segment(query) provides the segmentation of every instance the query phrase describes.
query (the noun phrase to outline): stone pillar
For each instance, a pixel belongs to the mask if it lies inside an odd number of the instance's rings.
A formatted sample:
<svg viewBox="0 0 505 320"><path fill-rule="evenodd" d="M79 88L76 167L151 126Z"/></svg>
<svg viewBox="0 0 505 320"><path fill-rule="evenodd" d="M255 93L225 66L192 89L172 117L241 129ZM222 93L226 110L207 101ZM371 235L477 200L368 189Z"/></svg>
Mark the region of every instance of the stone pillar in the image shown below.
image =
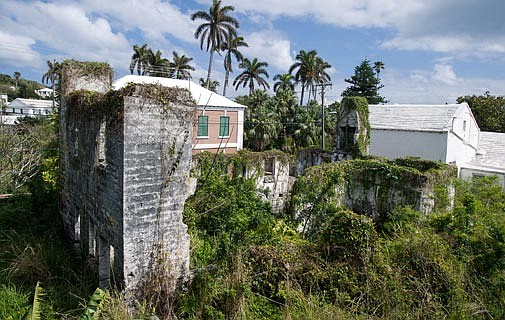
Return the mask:
<svg viewBox="0 0 505 320"><path fill-rule="evenodd" d="M111 257L110 249L110 245L103 237L99 236L98 239L98 273L99 287L104 290L110 286L110 270L111 264L110 255Z"/></svg>

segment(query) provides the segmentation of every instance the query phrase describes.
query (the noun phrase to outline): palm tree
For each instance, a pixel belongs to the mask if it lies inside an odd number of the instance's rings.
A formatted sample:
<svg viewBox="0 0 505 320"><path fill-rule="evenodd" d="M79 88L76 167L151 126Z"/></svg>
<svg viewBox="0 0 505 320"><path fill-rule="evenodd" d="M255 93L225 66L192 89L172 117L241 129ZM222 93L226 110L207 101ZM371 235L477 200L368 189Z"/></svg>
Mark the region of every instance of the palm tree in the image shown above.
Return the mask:
<svg viewBox="0 0 505 320"><path fill-rule="evenodd" d="M303 101L305 90L309 90L309 97L313 94L314 100L316 92L315 85L319 83L324 83L331 80L330 76L325 70L332 67L330 65L318 56L316 51L312 50L308 52L301 50L294 59L298 60L289 68L289 73L294 74L294 78L296 82L301 84L302 88L300 102L303 105Z"/></svg>
<svg viewBox="0 0 505 320"><path fill-rule="evenodd" d="M15 78L15 87L17 91L18 88L18 82L21 76L21 73L16 71L17 72L13 72L15 73L13 74Z"/></svg>
<svg viewBox="0 0 505 320"><path fill-rule="evenodd" d="M235 8L232 6L225 6L221 7L221 0L213 0L213 2L209 9L209 12L203 11L199 11L191 15L191 20L201 19L205 21L204 23L198 26L194 35L196 39L200 38L200 46L202 50L206 46L206 51L210 52L207 79L207 84L210 84L210 80L213 56L214 52L219 52L221 49L224 42L228 41L236 36L236 29L239 28L239 24L236 19L228 15Z"/></svg>
<svg viewBox="0 0 505 320"><path fill-rule="evenodd" d="M379 75L381 71L382 70L383 70L385 66L383 62L381 61L376 61L374 64L374 71L375 69L377 79L379 80Z"/></svg>
<svg viewBox="0 0 505 320"><path fill-rule="evenodd" d="M42 83L44 83L47 85L50 81L53 91L53 109L55 108L56 104L56 98L59 93L59 86L56 85L58 84L61 79L62 64L59 63L55 61L51 62L52 61L47 61L48 71L42 75Z"/></svg>
<svg viewBox="0 0 505 320"><path fill-rule="evenodd" d="M149 53L150 49L149 49L147 44L145 44L141 46L139 46L135 44L133 47L134 53L132 56L130 66L129 68L132 75L136 67L138 75L145 74L147 71L149 57Z"/></svg>
<svg viewBox="0 0 505 320"><path fill-rule="evenodd" d="M293 82L294 78L290 73L287 73L283 74L278 74L272 79L275 81L273 89L275 93L279 90L289 90L294 91L294 84Z"/></svg>
<svg viewBox="0 0 505 320"><path fill-rule="evenodd" d="M158 49L155 53L151 49L147 49L147 58L142 75L146 75L160 77L165 77L169 78L173 76L173 72L170 69L170 61L167 59L162 57L162 52Z"/></svg>
<svg viewBox="0 0 505 320"><path fill-rule="evenodd" d="M191 79L191 75L189 71L193 71L195 70L193 66L189 65L189 63L194 59L182 54L180 57L177 52L173 51L173 58L169 65L173 74L173 77L177 79Z"/></svg>
<svg viewBox="0 0 505 320"><path fill-rule="evenodd" d="M209 84L206 79L201 78L200 77L199 82L202 87L205 87L214 92L218 91L217 90L217 87L221 85L220 84L218 81L211 80Z"/></svg>
<svg viewBox="0 0 505 320"><path fill-rule="evenodd" d="M42 75L42 83L49 84L50 82L54 90L54 87L61 78L61 70L62 66L59 62L53 61L55 62L47 61L48 71Z"/></svg>
<svg viewBox="0 0 505 320"><path fill-rule="evenodd" d="M306 86L307 80L307 76L310 71L313 67L312 65L314 62L314 58L317 52L314 50L307 52L304 50L300 50L300 52L296 55L295 59L298 60L289 68L289 73L293 74L296 69L296 73L294 73L294 79L296 82L301 84L301 93L300 104L303 105L304 94Z"/></svg>
<svg viewBox="0 0 505 320"><path fill-rule="evenodd" d="M270 77L264 67L269 67L267 62L260 61L256 58L251 62L247 57L240 63L239 68L243 69L242 73L237 76L233 83L234 84L236 91L241 84L244 88L247 84L249 87L249 94L251 95L254 91L254 82L261 86L265 89L270 88L268 83L262 76L263 74L266 78Z"/></svg>
<svg viewBox="0 0 505 320"><path fill-rule="evenodd" d="M244 127L244 142L248 149L255 151L263 151L271 147L275 143L279 136L279 134L282 129L282 123L278 113L271 106L264 103L265 99L261 101L263 102L250 108ZM256 94L257 90L253 93Z"/></svg>
<svg viewBox="0 0 505 320"><path fill-rule="evenodd" d="M228 85L229 76L230 72L233 72L232 65L232 57L234 56L238 63L242 62L244 58L242 54L238 49L240 47L248 47L248 44L244 40L243 36L238 36L223 43L221 50L226 52L224 56L225 79L224 83L223 92L223 96L226 96L226 89Z"/></svg>

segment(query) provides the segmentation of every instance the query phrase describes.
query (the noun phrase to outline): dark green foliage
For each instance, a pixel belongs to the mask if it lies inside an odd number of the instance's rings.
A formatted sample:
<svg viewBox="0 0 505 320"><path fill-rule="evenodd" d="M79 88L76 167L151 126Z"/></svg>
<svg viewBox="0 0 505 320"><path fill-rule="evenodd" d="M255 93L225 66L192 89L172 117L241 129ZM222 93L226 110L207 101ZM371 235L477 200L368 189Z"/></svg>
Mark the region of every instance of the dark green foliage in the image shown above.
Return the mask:
<svg viewBox="0 0 505 320"><path fill-rule="evenodd" d="M307 169L304 175L298 178L293 187L291 194L291 209L299 208L295 221L302 222L305 235L311 237L318 232L320 227L331 213L335 212L335 208L344 205L343 200L351 197L350 192L354 186L363 192L372 192L376 195L375 212L371 212L372 208L360 207L356 205L353 210L360 213L375 215L374 220L380 224L387 219L388 213L392 211L391 207L394 197L392 191L401 192L403 198L399 205L411 204L415 203L420 188L429 183L448 185L455 176L454 168L446 165L439 168L436 164L421 166L414 159L406 160L412 167L401 166L392 161L372 158L333 163ZM435 199L435 205L442 200L445 204L446 198L442 197L441 199ZM416 167L429 170L419 171Z"/></svg>
<svg viewBox="0 0 505 320"><path fill-rule="evenodd" d="M322 132L321 117L322 117L321 106L313 100L307 106L300 106L297 101L294 92L288 89L278 89L274 97L269 97L264 91L256 90L252 95L237 97L236 102L247 106L244 127L244 143L247 148L254 151L262 151L272 149L277 149L294 154L300 149L321 147ZM325 135L327 148L331 148L336 128L336 115L332 113L338 110L340 103L334 103L326 108L326 116Z"/></svg>
<svg viewBox="0 0 505 320"><path fill-rule="evenodd" d="M262 168L262 158L244 151L236 155L231 156L204 154L199 155L200 176L196 193L188 199L185 208L185 220L190 230L197 238L195 256L197 260L193 263L200 266L210 263L224 262L230 256L246 245L269 242L272 238L271 226L275 220L269 205L260 199L253 181L240 176L245 167ZM228 171L233 174L233 178L227 175Z"/></svg>
<svg viewBox="0 0 505 320"><path fill-rule="evenodd" d="M501 132L505 132L505 96L492 96L487 91L484 95L478 96L476 95L460 97L456 98L458 103L467 102L470 107L478 125L482 131Z"/></svg>
<svg viewBox="0 0 505 320"><path fill-rule="evenodd" d="M9 290L0 289L0 301L5 300L4 295L14 295L21 297L31 296L37 281L42 281L46 294L43 303L43 313L47 319L56 319L53 312L75 310L81 301L79 297L85 297L90 296L96 284L93 274L83 262L76 256L75 252L64 236L56 202L51 202L57 197L48 197L45 202L38 202L38 207L34 210L30 198L25 195L0 201L0 282L9 286Z"/></svg>
<svg viewBox="0 0 505 320"><path fill-rule="evenodd" d="M377 235L373 221L364 215L360 215L348 210L337 210L331 217L321 231L320 240L322 246L322 250L326 258L333 261L354 261L366 263L369 258L371 252L377 241Z"/></svg>
<svg viewBox="0 0 505 320"><path fill-rule="evenodd" d="M0 92L8 94L9 102L17 98L30 98L41 99L34 91L45 87L45 86L35 81L23 79L22 78L18 80L17 89L16 86L16 79L8 75L0 74Z"/></svg>
<svg viewBox="0 0 505 320"><path fill-rule="evenodd" d="M345 89L342 93L342 97L347 97L358 96L366 98L369 104L387 103L387 100L383 97L379 95L379 90L384 87L380 82L380 80L369 60L366 59L361 62L361 64L355 67L353 76L349 79L345 79L346 82L351 84L351 86Z"/></svg>

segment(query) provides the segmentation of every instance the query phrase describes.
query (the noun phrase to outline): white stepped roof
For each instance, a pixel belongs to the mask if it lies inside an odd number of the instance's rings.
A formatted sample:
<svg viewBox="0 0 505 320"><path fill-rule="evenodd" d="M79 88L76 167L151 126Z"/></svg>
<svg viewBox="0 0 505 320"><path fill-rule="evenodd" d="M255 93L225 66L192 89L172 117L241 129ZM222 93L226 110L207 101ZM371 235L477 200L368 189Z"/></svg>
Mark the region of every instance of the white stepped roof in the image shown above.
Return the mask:
<svg viewBox="0 0 505 320"><path fill-rule="evenodd" d="M505 133L487 132L481 131L479 137L479 146L476 159L472 160L469 164L464 166L470 167L479 168L483 167L497 169L497 170L505 172Z"/></svg>
<svg viewBox="0 0 505 320"><path fill-rule="evenodd" d="M227 98L209 90L189 80L184 80L168 78L132 75L128 75L118 79L113 82L113 88L117 90L126 86L130 83L147 84L158 84L169 87L176 87L184 89L188 89L191 93L198 106L220 107L229 108L238 108L243 109L247 107L237 103Z"/></svg>
<svg viewBox="0 0 505 320"><path fill-rule="evenodd" d="M400 130L415 131L435 131L439 132L446 131L451 128L452 119L458 111L469 108L465 102L461 104L425 105L369 105L369 121L372 129Z"/></svg>
<svg viewBox="0 0 505 320"><path fill-rule="evenodd" d="M31 99L17 98L10 103L9 107L14 107L35 108L52 108L53 104L53 100L43 100Z"/></svg>

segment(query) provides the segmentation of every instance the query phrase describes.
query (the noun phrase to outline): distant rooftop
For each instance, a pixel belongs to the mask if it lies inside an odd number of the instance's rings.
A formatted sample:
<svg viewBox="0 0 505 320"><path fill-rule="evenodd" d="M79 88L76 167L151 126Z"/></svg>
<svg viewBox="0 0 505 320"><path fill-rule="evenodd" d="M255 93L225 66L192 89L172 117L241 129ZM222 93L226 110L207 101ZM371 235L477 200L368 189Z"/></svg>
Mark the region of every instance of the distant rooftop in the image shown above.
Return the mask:
<svg viewBox="0 0 505 320"><path fill-rule="evenodd" d="M496 169L497 171L501 171L505 172L505 133L485 132L481 130L479 138L479 146L476 159L473 160L467 165L476 168L483 167Z"/></svg>
<svg viewBox="0 0 505 320"><path fill-rule="evenodd" d="M113 88L117 90L126 86L130 83L147 84L159 84L168 87L176 87L189 90L190 91L198 106L220 107L233 108L246 108L246 106L237 103L227 98L209 90L189 80L183 80L159 77L142 76L132 75L128 75L118 79L113 82Z"/></svg>
<svg viewBox="0 0 505 320"><path fill-rule="evenodd" d="M34 108L52 108L53 104L53 100L41 100L33 99L17 98L11 102L10 107L17 106L22 106Z"/></svg>
<svg viewBox="0 0 505 320"><path fill-rule="evenodd" d="M409 131L447 131L451 126L452 119L461 108L469 108L465 102L461 104L425 105L369 105L369 121L372 129L406 130Z"/></svg>

